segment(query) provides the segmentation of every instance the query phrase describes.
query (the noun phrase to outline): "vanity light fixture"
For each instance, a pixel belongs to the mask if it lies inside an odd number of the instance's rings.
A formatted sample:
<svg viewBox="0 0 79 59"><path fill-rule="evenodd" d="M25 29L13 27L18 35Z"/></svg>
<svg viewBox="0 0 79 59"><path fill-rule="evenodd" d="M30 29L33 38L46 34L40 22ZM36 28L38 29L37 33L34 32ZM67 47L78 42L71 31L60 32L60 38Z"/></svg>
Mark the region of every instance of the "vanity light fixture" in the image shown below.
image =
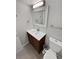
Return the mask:
<svg viewBox="0 0 79 59"><path fill-rule="evenodd" d="M33 5L33 9L36 8L40 7L44 5L44 1L40 0L42 1L39 1Z"/></svg>

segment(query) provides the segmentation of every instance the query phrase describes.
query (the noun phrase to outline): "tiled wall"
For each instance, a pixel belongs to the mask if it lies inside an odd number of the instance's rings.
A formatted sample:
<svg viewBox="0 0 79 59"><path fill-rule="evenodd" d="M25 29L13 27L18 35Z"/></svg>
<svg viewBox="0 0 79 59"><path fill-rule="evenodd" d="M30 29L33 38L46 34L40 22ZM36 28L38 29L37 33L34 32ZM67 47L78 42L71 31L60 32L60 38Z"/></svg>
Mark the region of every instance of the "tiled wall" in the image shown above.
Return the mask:
<svg viewBox="0 0 79 59"><path fill-rule="evenodd" d="M47 33L48 31L49 36L51 36L61 41L62 41L62 0L46 0L49 7L48 21L48 28Z"/></svg>
<svg viewBox="0 0 79 59"><path fill-rule="evenodd" d="M25 44L27 42L26 35L26 30L32 28L32 22L31 11L29 6L20 1L16 1L16 32L17 32L19 37L22 44Z"/></svg>

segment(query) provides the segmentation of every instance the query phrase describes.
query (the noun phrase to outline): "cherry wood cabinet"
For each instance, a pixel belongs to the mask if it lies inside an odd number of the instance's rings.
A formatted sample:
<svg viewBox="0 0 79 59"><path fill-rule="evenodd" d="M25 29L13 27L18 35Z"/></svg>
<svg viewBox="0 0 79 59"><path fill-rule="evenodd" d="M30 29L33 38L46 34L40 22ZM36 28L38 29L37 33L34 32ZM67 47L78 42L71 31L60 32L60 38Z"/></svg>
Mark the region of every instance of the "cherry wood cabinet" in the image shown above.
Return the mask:
<svg viewBox="0 0 79 59"><path fill-rule="evenodd" d="M28 38L29 41L32 46L36 49L38 53L41 53L43 49L43 44L44 46L45 42L46 35L45 35L39 40L34 37L34 36L27 32Z"/></svg>

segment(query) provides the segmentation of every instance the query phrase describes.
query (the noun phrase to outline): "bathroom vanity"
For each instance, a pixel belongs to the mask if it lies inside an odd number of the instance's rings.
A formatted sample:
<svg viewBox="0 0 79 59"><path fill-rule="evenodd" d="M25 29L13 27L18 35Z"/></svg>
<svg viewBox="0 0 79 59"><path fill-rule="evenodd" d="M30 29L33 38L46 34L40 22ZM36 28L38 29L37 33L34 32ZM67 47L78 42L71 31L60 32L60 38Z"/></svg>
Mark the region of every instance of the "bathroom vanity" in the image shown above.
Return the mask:
<svg viewBox="0 0 79 59"><path fill-rule="evenodd" d="M40 32L42 31L37 31L36 29L32 29L27 31L28 39L31 45L36 49L38 53L42 52L44 43L45 43L46 33Z"/></svg>

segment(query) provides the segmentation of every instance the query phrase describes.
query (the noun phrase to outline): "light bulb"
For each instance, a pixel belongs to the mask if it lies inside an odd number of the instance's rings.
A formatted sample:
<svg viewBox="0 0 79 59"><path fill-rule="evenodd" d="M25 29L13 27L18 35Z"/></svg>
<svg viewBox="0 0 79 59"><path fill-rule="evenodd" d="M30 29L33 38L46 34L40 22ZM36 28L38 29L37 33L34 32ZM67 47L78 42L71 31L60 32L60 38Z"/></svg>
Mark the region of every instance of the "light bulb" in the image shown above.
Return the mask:
<svg viewBox="0 0 79 59"><path fill-rule="evenodd" d="M42 6L44 3L45 2L41 1L39 2L32 6L34 7L32 8L36 8Z"/></svg>

